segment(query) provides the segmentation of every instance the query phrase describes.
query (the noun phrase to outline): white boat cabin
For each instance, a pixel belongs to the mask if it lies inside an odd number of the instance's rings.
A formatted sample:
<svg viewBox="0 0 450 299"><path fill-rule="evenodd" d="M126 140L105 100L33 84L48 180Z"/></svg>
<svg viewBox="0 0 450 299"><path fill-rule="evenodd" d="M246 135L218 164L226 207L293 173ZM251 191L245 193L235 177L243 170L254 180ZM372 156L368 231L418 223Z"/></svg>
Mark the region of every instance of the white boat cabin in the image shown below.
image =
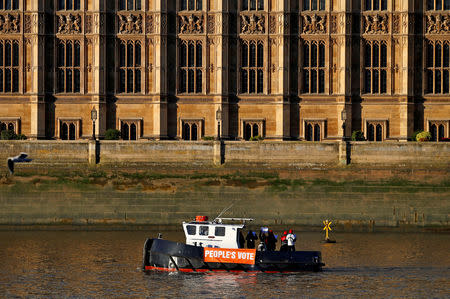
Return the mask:
<svg viewBox="0 0 450 299"><path fill-rule="evenodd" d="M183 228L186 238L186 244L203 247L224 248L241 248L239 244L245 244L242 230L245 226L245 221L251 221L254 219L246 218L217 218L213 221L208 221L207 216L197 216L195 221L187 222L183 222ZM224 224L222 220L235 221L241 221L244 223L238 224ZM239 238L243 239L239 242Z"/></svg>

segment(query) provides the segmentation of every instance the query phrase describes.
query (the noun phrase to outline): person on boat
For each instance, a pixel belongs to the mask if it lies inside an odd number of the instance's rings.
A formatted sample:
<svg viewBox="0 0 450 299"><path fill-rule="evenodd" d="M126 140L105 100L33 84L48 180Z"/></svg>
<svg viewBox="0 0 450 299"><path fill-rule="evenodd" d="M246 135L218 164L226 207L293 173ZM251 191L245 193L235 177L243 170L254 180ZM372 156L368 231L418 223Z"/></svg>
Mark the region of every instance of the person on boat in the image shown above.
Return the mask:
<svg viewBox="0 0 450 299"><path fill-rule="evenodd" d="M258 240L258 236L257 238L256 233L251 230L250 229L246 237L247 244L247 248L252 249L256 248L255 247L255 241Z"/></svg>
<svg viewBox="0 0 450 299"><path fill-rule="evenodd" d="M287 231L284 231L282 236L281 239L281 244L280 251L286 251L288 250L287 245L288 247L286 238L287 234Z"/></svg>
<svg viewBox="0 0 450 299"><path fill-rule="evenodd" d="M277 240L272 230L269 230L269 232L267 238L267 243L266 241L268 251L275 251L276 247L276 244Z"/></svg>
<svg viewBox="0 0 450 299"><path fill-rule="evenodd" d="M288 251L295 251L295 249L296 235L294 234L292 229L290 229L288 234L286 236L287 243L287 247Z"/></svg>
<svg viewBox="0 0 450 299"><path fill-rule="evenodd" d="M239 230L238 240L239 246L239 248L245 248L245 239L243 235L241 230Z"/></svg>

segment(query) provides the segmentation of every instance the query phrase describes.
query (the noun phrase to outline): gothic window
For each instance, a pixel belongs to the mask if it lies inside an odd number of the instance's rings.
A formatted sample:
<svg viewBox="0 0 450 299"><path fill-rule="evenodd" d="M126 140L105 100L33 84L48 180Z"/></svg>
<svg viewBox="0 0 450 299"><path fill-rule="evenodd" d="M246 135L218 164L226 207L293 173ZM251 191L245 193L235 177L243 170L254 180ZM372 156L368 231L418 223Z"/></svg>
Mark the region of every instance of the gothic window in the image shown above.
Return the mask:
<svg viewBox="0 0 450 299"><path fill-rule="evenodd" d="M264 10L264 0L242 0L242 10Z"/></svg>
<svg viewBox="0 0 450 299"><path fill-rule="evenodd" d="M240 78L241 82L241 93L246 93L250 94L263 93L264 89L264 46L262 41L242 41L241 48L241 68L240 72L241 74Z"/></svg>
<svg viewBox="0 0 450 299"><path fill-rule="evenodd" d="M79 138L79 131L80 125L79 120L61 120L60 122L59 135L61 136L59 136L61 140L75 140Z"/></svg>
<svg viewBox="0 0 450 299"><path fill-rule="evenodd" d="M141 10L141 0L119 0L119 10Z"/></svg>
<svg viewBox="0 0 450 299"><path fill-rule="evenodd" d="M202 4L203 0L180 0L181 2L181 3L180 7L182 11L189 10L189 11L202 10Z"/></svg>
<svg viewBox="0 0 450 299"><path fill-rule="evenodd" d="M305 41L303 51L303 93L325 93L325 46L324 42L310 41Z"/></svg>
<svg viewBox="0 0 450 299"><path fill-rule="evenodd" d="M188 141L194 141L199 140L202 136L202 120L183 120L181 123L182 134L181 135L182 139Z"/></svg>
<svg viewBox="0 0 450 299"><path fill-rule="evenodd" d="M364 92L370 94L379 94L386 93L387 89L387 47L385 42L379 41L367 41L364 46Z"/></svg>
<svg viewBox="0 0 450 299"><path fill-rule="evenodd" d="M450 10L450 0L427 0L427 10Z"/></svg>
<svg viewBox="0 0 450 299"><path fill-rule="evenodd" d="M122 120L121 122L121 126L120 130L121 132L121 136L123 140L138 140L140 136L140 124L141 120Z"/></svg>
<svg viewBox="0 0 450 299"><path fill-rule="evenodd" d="M80 0L58 0L58 10L80 10Z"/></svg>
<svg viewBox="0 0 450 299"><path fill-rule="evenodd" d="M188 41L181 41L181 44L179 54L179 66L180 70L179 85L179 93L188 93L192 94L197 93L202 93L203 79L203 50L201 41L196 41L190 40Z"/></svg>
<svg viewBox="0 0 450 299"><path fill-rule="evenodd" d="M19 124L20 120L18 119L0 119L0 133L5 130L13 131L14 133L19 134Z"/></svg>
<svg viewBox="0 0 450 299"><path fill-rule="evenodd" d="M449 122L447 121L430 121L429 125L429 130L431 134L431 141L441 141L442 139L447 137L446 131L447 132L448 130Z"/></svg>
<svg viewBox="0 0 450 299"><path fill-rule="evenodd" d="M80 92L80 42L73 40L59 40L57 48L57 65L58 69L57 80L57 91L60 93L76 93Z"/></svg>
<svg viewBox="0 0 450 299"><path fill-rule="evenodd" d="M321 10L319 11L325 10L325 0L303 0L303 11L316 11Z"/></svg>
<svg viewBox="0 0 450 299"><path fill-rule="evenodd" d="M141 93L141 74L142 70L141 55L141 45L139 41L120 41L119 48L119 81L118 87L120 93Z"/></svg>
<svg viewBox="0 0 450 299"><path fill-rule="evenodd" d="M0 10L15 10L19 9L19 0L0 0Z"/></svg>
<svg viewBox="0 0 450 299"><path fill-rule="evenodd" d="M365 10L368 11L383 10L387 10L387 0L365 0Z"/></svg>
<svg viewBox="0 0 450 299"><path fill-rule="evenodd" d="M20 53L19 48L19 42L15 40L0 40L0 93L4 93L19 92L19 57Z"/></svg>
<svg viewBox="0 0 450 299"><path fill-rule="evenodd" d="M321 141L325 138L326 124L326 120L306 120L304 123L304 137L306 141Z"/></svg>
<svg viewBox="0 0 450 299"><path fill-rule="evenodd" d="M242 122L243 128L243 136L244 140L249 140L253 138L262 137L263 137L263 131L264 121L262 120L246 120Z"/></svg>
<svg viewBox="0 0 450 299"><path fill-rule="evenodd" d="M450 41L428 41L426 49L426 93L433 94L448 94L450 91Z"/></svg>
<svg viewBox="0 0 450 299"><path fill-rule="evenodd" d="M386 120L383 120L379 121L367 121L366 128L367 132L366 135L366 139L369 141L382 141L386 139L387 137L387 122Z"/></svg>

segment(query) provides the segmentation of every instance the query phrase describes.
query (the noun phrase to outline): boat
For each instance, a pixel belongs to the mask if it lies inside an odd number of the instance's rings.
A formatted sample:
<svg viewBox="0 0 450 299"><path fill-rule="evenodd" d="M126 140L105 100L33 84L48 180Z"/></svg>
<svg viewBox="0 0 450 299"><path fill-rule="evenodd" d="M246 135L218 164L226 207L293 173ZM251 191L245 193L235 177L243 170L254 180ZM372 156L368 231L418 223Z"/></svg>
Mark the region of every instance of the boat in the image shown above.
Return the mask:
<svg viewBox="0 0 450 299"><path fill-rule="evenodd" d="M239 238L243 238L242 231L245 226L245 222L254 220L250 218L217 218L210 222L206 216L197 216L195 221L183 222L182 226L186 237L186 244L163 239L159 237L147 239L144 245L142 270L147 271L156 270L163 271L196 272L251 272L282 273L306 271L321 271L323 266L320 251L271 251L240 248ZM229 221L235 223L223 223ZM242 222L236 225L236 221Z"/></svg>

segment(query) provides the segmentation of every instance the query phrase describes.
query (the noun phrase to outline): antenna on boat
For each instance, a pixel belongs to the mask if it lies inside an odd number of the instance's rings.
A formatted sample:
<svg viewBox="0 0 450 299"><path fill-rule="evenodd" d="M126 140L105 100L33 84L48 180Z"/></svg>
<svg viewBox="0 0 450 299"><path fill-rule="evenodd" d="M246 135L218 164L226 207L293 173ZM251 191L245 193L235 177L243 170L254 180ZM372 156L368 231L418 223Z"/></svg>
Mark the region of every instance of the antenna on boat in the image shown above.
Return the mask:
<svg viewBox="0 0 450 299"><path fill-rule="evenodd" d="M220 219L220 216L231 208L235 203L234 201L230 206L223 210L221 212L214 220L214 223L219 217Z"/></svg>

